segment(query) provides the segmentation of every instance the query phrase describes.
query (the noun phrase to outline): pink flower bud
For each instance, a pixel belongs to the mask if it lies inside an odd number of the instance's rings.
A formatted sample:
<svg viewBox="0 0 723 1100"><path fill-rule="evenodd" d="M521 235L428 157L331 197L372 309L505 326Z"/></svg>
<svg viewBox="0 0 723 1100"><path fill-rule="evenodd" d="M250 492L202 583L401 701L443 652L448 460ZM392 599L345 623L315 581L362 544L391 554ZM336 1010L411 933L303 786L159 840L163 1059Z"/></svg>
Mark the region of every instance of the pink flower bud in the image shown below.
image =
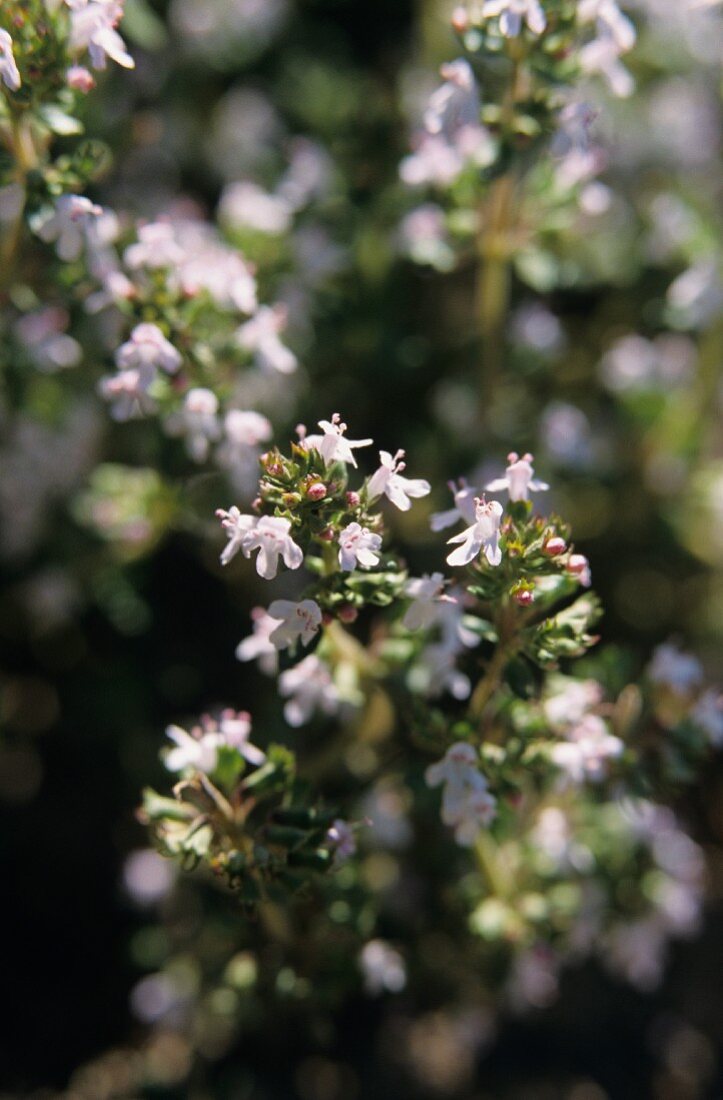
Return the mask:
<svg viewBox="0 0 723 1100"><path fill-rule="evenodd" d="M568 572L577 575L583 573L588 567L588 560L584 555L578 554L572 554L569 559L567 565Z"/></svg>
<svg viewBox="0 0 723 1100"><path fill-rule="evenodd" d="M334 620L334 618L329 611L324 611L322 614L322 624L325 626L329 626Z"/></svg>
<svg viewBox="0 0 723 1100"><path fill-rule="evenodd" d="M543 550L546 555L553 557L564 553L567 547L565 540L557 535L548 539L543 546Z"/></svg>
<svg viewBox="0 0 723 1100"><path fill-rule="evenodd" d="M534 595L532 591L528 589L520 589L513 593L514 598L518 605L525 607L531 605L534 601Z"/></svg>
<svg viewBox="0 0 723 1100"><path fill-rule="evenodd" d="M322 500L327 494L327 487L321 482L313 482L307 489L306 494L309 499L315 501Z"/></svg>
<svg viewBox="0 0 723 1100"><path fill-rule="evenodd" d="M452 28L459 34L463 34L469 27L469 17L468 13L464 7L459 6L454 9L451 20Z"/></svg>
<svg viewBox="0 0 723 1100"><path fill-rule="evenodd" d="M351 624L358 618L358 610L350 604L343 604L338 610L338 617L340 621L346 624Z"/></svg>
<svg viewBox="0 0 723 1100"><path fill-rule="evenodd" d="M360 502L360 495L355 491L348 491L346 494L346 501L349 507L355 508L359 506Z"/></svg>
<svg viewBox="0 0 723 1100"><path fill-rule="evenodd" d="M72 89L87 93L95 86L95 81L92 75L88 69L79 65L73 65L67 70L66 77L68 86Z"/></svg>
<svg viewBox="0 0 723 1100"><path fill-rule="evenodd" d="M333 542L335 538L335 533L333 528L329 527L323 531L317 536L320 540L328 542Z"/></svg>

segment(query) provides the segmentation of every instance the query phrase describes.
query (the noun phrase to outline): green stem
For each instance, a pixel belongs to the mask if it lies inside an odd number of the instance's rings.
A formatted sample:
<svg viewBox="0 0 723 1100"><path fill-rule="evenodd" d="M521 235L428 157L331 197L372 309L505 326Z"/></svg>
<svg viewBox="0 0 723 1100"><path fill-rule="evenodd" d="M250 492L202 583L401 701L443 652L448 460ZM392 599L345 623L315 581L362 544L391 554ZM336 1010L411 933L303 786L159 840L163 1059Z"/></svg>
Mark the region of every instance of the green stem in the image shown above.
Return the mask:
<svg viewBox="0 0 723 1100"><path fill-rule="evenodd" d="M500 898L509 897L510 889L507 873L501 862L499 846L488 832L481 830L474 842L474 849L476 860L489 888L490 893Z"/></svg>
<svg viewBox="0 0 723 1100"><path fill-rule="evenodd" d="M22 237L28 174L37 167L38 159L30 121L26 112L20 114L14 113L11 118L9 130L5 137L5 142L15 161L14 181L22 188L23 194L16 213L5 233L0 248L0 286L4 291L11 285L16 261Z"/></svg>

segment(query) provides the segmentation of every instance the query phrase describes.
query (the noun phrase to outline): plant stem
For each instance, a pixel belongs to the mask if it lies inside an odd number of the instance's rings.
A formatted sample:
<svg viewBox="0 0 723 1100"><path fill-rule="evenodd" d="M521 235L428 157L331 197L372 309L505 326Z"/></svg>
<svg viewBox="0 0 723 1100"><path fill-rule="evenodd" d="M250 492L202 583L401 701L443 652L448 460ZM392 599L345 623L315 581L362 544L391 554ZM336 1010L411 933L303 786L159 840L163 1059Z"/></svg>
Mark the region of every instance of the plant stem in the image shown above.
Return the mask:
<svg viewBox="0 0 723 1100"><path fill-rule="evenodd" d="M475 840L474 849L478 865L488 885L490 892L501 899L509 895L508 877L501 863L499 850L499 846L488 832L481 830Z"/></svg>
<svg viewBox="0 0 723 1100"><path fill-rule="evenodd" d="M4 235L0 252L0 287L4 290L11 285L15 262L18 253L22 235L26 195L27 175L38 165L38 156L27 112L13 114L10 121L10 129L4 140L15 160L14 182L20 186L23 192L18 204L17 210Z"/></svg>

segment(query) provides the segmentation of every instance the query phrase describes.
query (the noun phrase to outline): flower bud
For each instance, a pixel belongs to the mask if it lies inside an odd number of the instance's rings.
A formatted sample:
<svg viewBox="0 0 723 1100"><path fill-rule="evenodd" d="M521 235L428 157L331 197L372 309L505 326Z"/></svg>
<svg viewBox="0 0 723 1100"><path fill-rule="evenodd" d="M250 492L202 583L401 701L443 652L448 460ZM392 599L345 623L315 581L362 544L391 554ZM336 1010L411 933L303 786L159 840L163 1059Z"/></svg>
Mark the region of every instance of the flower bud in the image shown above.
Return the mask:
<svg viewBox="0 0 723 1100"><path fill-rule="evenodd" d="M469 27L469 17L468 13L464 7L460 5L454 9L451 19L452 28L460 35L465 33Z"/></svg>
<svg viewBox="0 0 723 1100"><path fill-rule="evenodd" d="M513 596L517 604L524 607L529 606L534 602L534 597L533 590L522 588L514 592Z"/></svg>
<svg viewBox="0 0 723 1100"><path fill-rule="evenodd" d="M327 494L327 487L321 482L317 481L309 485L306 491L306 494L309 499L315 501L322 500Z"/></svg>
<svg viewBox="0 0 723 1100"><path fill-rule="evenodd" d="M572 554L569 559L567 565L567 571L575 575L583 573L588 567L588 560L584 555L578 554Z"/></svg>
<svg viewBox="0 0 723 1100"><path fill-rule="evenodd" d="M358 617L358 610L352 605L347 603L340 606L337 613L340 621L346 624L352 624Z"/></svg>
<svg viewBox="0 0 723 1100"><path fill-rule="evenodd" d="M301 499L300 494L293 492L288 493L284 493L282 498L283 502L287 507L291 508L300 503Z"/></svg>
<svg viewBox="0 0 723 1100"><path fill-rule="evenodd" d="M361 501L360 495L355 491L348 491L346 494L346 501L349 507L353 508L358 507Z"/></svg>
<svg viewBox="0 0 723 1100"><path fill-rule="evenodd" d="M88 69L79 65L74 65L67 69L66 77L67 83L71 89L87 93L95 86L95 81L92 75Z"/></svg>
<svg viewBox="0 0 723 1100"><path fill-rule="evenodd" d="M543 546L543 552L547 555L553 557L564 553L567 548L565 540L557 535L548 539Z"/></svg>
<svg viewBox="0 0 723 1100"><path fill-rule="evenodd" d="M318 534L317 538L323 541L329 542L333 542L335 538L335 532L333 528L329 527L323 531Z"/></svg>

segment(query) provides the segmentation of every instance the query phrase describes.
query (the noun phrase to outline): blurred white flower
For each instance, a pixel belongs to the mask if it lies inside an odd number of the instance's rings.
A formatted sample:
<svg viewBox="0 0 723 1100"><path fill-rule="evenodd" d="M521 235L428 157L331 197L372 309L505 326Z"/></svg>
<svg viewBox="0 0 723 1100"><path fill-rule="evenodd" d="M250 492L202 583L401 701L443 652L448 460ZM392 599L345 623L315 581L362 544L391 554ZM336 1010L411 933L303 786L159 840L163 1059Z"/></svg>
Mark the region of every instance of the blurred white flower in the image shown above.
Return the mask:
<svg viewBox="0 0 723 1100"><path fill-rule="evenodd" d="M360 965L367 993L375 997L385 992L398 993L406 986L406 969L402 956L384 940L374 939L365 944L360 955Z"/></svg>
<svg viewBox="0 0 723 1100"><path fill-rule="evenodd" d="M13 49L13 40L7 30L0 28L0 78L11 91L15 91L19 89L21 85L21 79L14 56Z"/></svg>
<svg viewBox="0 0 723 1100"><path fill-rule="evenodd" d="M549 489L548 484L534 478L533 457L529 452L521 457L515 452L511 452L508 456L508 464L504 477L495 479L486 485L486 490L494 492L506 490L512 502L529 500L529 492L545 491Z"/></svg>
<svg viewBox="0 0 723 1100"><path fill-rule="evenodd" d="M287 699L284 708L284 715L290 726L297 727L307 722L317 709L328 715L333 715L338 712L341 700L339 692L334 683L329 666L319 658L312 654L304 658L299 664L281 673L278 683L281 696Z"/></svg>

